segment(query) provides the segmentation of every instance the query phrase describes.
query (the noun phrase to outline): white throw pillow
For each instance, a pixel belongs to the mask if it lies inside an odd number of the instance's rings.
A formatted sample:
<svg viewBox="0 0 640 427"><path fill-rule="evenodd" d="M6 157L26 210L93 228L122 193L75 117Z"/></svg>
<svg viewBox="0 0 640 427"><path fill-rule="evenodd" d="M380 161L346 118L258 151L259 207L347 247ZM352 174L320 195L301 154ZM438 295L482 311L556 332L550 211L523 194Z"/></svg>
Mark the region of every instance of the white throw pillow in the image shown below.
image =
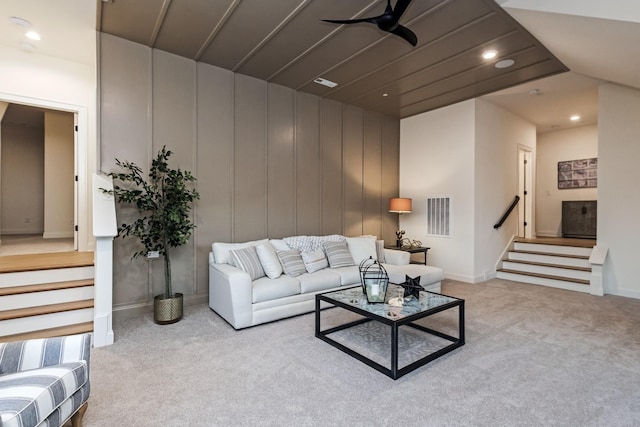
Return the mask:
<svg viewBox="0 0 640 427"><path fill-rule="evenodd" d="M301 255L306 268L307 272L312 273L328 267L329 265L328 261L323 250L319 249L314 251L305 251L301 252Z"/></svg>
<svg viewBox="0 0 640 427"><path fill-rule="evenodd" d="M376 241L376 236L363 236L359 237L347 237L346 240L348 249L356 265L361 263L362 261L371 257L375 260L377 260Z"/></svg>
<svg viewBox="0 0 640 427"><path fill-rule="evenodd" d="M292 248L288 246L286 242L282 239L272 239L268 241L273 247L276 251L282 251L291 250Z"/></svg>
<svg viewBox="0 0 640 427"><path fill-rule="evenodd" d="M261 263L265 273L269 278L274 279L280 277L283 271L275 250L273 246L269 243L265 243L256 246L257 254Z"/></svg>
<svg viewBox="0 0 640 427"><path fill-rule="evenodd" d="M228 243L216 242L212 244L212 250L214 257L215 263L220 264L231 264L230 251L235 250L243 249L249 247L268 242L268 239L261 239L263 240L252 241L241 243Z"/></svg>

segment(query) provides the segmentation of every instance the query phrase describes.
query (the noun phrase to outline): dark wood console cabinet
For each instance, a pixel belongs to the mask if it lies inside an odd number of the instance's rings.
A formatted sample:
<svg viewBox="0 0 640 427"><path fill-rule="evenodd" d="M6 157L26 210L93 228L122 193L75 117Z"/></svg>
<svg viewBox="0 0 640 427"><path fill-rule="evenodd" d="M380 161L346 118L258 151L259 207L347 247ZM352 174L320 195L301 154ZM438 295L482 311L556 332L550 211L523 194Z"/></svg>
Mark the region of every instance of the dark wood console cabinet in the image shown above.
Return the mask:
<svg viewBox="0 0 640 427"><path fill-rule="evenodd" d="M562 201L562 233L563 237L591 238L595 240L597 233L597 201L593 200L587 201Z"/></svg>

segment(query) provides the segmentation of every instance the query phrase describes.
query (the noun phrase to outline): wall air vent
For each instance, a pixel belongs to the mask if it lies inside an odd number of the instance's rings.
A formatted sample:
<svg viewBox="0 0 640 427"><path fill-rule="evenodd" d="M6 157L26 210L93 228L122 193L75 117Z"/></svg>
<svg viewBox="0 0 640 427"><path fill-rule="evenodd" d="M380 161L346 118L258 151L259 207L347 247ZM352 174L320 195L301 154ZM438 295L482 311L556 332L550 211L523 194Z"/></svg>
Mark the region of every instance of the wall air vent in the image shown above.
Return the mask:
<svg viewBox="0 0 640 427"><path fill-rule="evenodd" d="M451 237L451 197L447 196L439 196L437 197L427 197L427 236L444 237Z"/></svg>

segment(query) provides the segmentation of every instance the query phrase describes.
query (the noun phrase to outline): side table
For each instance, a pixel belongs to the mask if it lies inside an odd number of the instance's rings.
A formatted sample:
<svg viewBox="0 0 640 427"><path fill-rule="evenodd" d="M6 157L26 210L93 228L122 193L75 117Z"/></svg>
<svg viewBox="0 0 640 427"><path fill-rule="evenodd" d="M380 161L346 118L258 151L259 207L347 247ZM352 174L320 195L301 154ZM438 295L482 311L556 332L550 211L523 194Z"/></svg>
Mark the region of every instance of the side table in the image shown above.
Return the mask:
<svg viewBox="0 0 640 427"><path fill-rule="evenodd" d="M430 248L431 247L419 247L405 248L393 246L385 246L386 250L387 249L399 250L407 252L411 254L419 253L423 253L424 255L424 260L423 262L415 261L411 261L411 263L427 265L427 253Z"/></svg>

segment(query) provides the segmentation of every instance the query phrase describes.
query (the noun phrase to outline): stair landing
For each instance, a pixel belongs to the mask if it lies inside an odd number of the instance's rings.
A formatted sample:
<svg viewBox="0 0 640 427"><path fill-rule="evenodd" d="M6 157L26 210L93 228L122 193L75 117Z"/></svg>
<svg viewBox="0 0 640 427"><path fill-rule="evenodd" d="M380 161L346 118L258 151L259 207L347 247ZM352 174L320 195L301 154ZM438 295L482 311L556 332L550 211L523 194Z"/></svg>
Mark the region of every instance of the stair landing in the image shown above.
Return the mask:
<svg viewBox="0 0 640 427"><path fill-rule="evenodd" d="M94 256L94 252L58 252L54 253L48 253L21 255L0 256L0 274L5 273L57 269L64 268L88 266L93 266Z"/></svg>

